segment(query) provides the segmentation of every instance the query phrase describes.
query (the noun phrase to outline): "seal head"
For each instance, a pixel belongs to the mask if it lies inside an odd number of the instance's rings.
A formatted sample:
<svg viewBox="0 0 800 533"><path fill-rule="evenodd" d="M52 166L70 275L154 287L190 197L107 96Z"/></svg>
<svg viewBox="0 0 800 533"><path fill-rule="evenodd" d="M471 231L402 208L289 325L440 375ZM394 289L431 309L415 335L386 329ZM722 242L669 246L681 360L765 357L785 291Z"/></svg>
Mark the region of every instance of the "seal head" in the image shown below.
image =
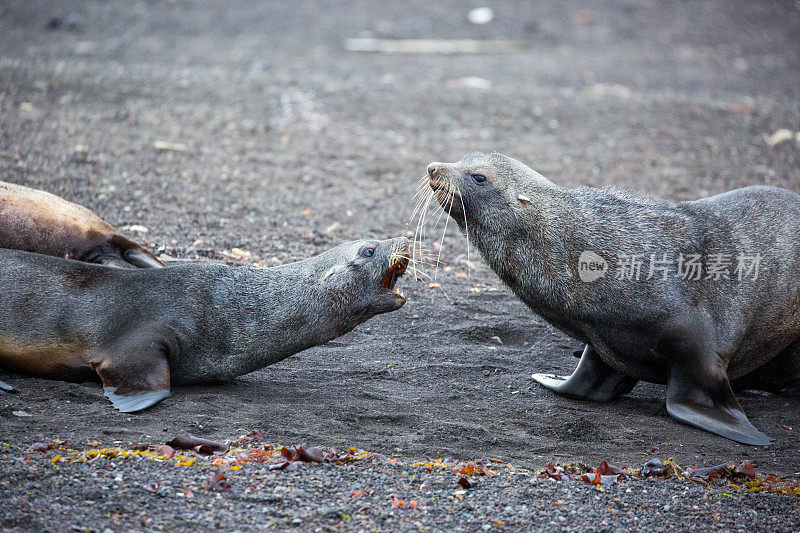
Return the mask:
<svg viewBox="0 0 800 533"><path fill-rule="evenodd" d="M405 274L409 261L409 243L406 237L387 240L363 240L342 244L314 258L319 264L318 268L322 271L319 282L326 290L332 306L341 309L358 309L358 314L374 315L397 310L405 304L406 300L400 291L395 289L396 281Z"/></svg>
<svg viewBox="0 0 800 533"><path fill-rule="evenodd" d="M459 225L463 230L468 228L470 224L501 231L513 220L516 213L531 207L533 194L535 188L556 188L556 185L522 163L505 155L495 153L489 154L472 153L453 163L432 162L427 168L429 183L437 200Z"/></svg>

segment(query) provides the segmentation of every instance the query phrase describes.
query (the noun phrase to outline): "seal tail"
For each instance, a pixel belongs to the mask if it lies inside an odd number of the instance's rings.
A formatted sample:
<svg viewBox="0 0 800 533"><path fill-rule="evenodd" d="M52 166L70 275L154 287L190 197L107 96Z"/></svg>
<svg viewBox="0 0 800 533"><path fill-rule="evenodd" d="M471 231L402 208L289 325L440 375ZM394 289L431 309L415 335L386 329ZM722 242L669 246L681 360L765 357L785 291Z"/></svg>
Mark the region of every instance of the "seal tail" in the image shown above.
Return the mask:
<svg viewBox="0 0 800 533"><path fill-rule="evenodd" d="M140 268L163 268L166 266L152 254L143 248L138 244L126 238L116 234L112 239L112 244L119 249L123 260L131 265Z"/></svg>

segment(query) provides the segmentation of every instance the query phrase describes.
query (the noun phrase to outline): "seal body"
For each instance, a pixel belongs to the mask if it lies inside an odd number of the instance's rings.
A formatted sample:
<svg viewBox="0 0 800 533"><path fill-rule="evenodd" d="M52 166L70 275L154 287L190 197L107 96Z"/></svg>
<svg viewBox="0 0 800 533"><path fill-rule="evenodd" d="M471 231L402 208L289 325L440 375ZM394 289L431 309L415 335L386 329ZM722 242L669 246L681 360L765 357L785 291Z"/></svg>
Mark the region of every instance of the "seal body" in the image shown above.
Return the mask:
<svg viewBox="0 0 800 533"><path fill-rule="evenodd" d="M0 248L15 249L83 261L127 268L138 267L164 267L162 263L142 247L124 237L109 224L89 210L44 191L0 181Z"/></svg>
<svg viewBox="0 0 800 533"><path fill-rule="evenodd" d="M638 380L667 384L667 411L677 419L743 443L768 444L770 439L750 424L734 396L733 388L759 388L776 391L800 382L800 194L774 187L750 187L695 201L674 204L610 188L561 188L520 162L499 154L474 154L452 164L432 163L428 168L432 191L496 273L532 310L569 335L587 344L578 367L569 378L538 374L533 378L555 392L576 398L605 401L630 391Z"/></svg>
<svg viewBox="0 0 800 533"><path fill-rule="evenodd" d="M392 289L408 264L406 238L382 241L367 240L344 244L310 259L273 268L231 267L223 264L199 262L162 269L118 269L12 250L0 251L0 368L52 379L80 381L100 377L105 393L117 409L127 412L143 409L168 396L170 385L221 382L277 362L293 354L338 337L374 315L399 309L406 300Z"/></svg>

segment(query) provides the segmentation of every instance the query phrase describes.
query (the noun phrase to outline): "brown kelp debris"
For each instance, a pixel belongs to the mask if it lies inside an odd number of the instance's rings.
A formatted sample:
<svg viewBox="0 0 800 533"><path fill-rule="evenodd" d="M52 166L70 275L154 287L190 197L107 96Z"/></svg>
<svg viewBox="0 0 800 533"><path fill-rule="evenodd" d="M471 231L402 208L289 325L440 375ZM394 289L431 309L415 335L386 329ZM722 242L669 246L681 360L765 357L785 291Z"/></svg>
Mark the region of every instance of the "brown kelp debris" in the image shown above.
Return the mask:
<svg viewBox="0 0 800 533"><path fill-rule="evenodd" d="M727 482L729 487L736 490L746 490L751 493L758 492L765 492L800 496L800 481L795 480L772 473L762 474L757 471L755 466L748 460L741 463L732 462L704 468L689 468L683 473L690 479L706 483Z"/></svg>
<svg viewBox="0 0 800 533"><path fill-rule="evenodd" d="M209 491L214 491L223 492L231 490L231 484L227 480L226 476L218 472L213 472L210 477L210 479L203 483L204 490Z"/></svg>
<svg viewBox="0 0 800 533"><path fill-rule="evenodd" d="M647 461L640 469L634 470L613 467L606 461L601 461L598 467L590 468L579 463L572 463L563 465L548 463L545 468L535 474L539 479L564 480L578 480L598 485L604 485L618 483L630 476L634 476L695 481L710 484L725 482L734 490L746 490L750 492L766 492L783 494L800 495L800 482L777 474L760 474L751 462L747 461L740 463L731 462L708 467L698 467L682 468L672 459L665 460L655 457Z"/></svg>
<svg viewBox="0 0 800 533"><path fill-rule="evenodd" d="M577 480L598 485L605 485L614 484L624 479L631 474L629 471L611 465L603 459L597 467L589 467L580 463L570 463L564 466L557 464L555 465L551 462L547 464L544 470L536 473L536 476L541 479L564 480Z"/></svg>
<svg viewBox="0 0 800 533"><path fill-rule="evenodd" d="M215 453L226 454L231 447L227 444L207 439L196 437L188 433L181 433L165 444L176 449L192 450L201 455L211 455Z"/></svg>
<svg viewBox="0 0 800 533"><path fill-rule="evenodd" d="M708 467L696 467L687 469L684 473L691 478L696 478L705 481L714 481L720 479L725 479L733 481L747 480L756 478L757 474L754 465L747 460L740 464L734 463L729 463Z"/></svg>
<svg viewBox="0 0 800 533"><path fill-rule="evenodd" d="M158 445L154 451L156 455L167 459L174 457L176 451L170 446L165 444L163 445Z"/></svg>
<svg viewBox="0 0 800 533"><path fill-rule="evenodd" d="M640 476L648 477L682 478L684 473L683 469L672 459L664 461L657 457L654 457L645 463L640 470Z"/></svg>
<svg viewBox="0 0 800 533"><path fill-rule="evenodd" d="M279 451L285 459L283 463L270 466L271 470L283 470L297 462L320 463L330 463L341 464L363 454L364 453L352 447L346 452L340 452L332 447L326 450L321 448L313 447L308 447L304 443L292 448L281 447Z"/></svg>
<svg viewBox="0 0 800 533"><path fill-rule="evenodd" d="M495 472L484 466L482 462L479 460L474 462L467 462L465 466L457 471L458 474L470 476L481 475L495 475Z"/></svg>

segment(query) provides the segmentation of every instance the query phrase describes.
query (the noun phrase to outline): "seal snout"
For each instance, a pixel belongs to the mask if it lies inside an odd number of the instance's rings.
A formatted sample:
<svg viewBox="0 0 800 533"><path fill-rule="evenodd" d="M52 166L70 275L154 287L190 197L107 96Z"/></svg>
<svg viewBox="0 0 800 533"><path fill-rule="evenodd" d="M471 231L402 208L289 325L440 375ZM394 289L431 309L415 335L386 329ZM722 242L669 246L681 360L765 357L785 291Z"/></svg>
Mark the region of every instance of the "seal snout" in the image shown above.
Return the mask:
<svg viewBox="0 0 800 533"><path fill-rule="evenodd" d="M437 162L433 162L427 166L427 173L429 181L430 187L434 190L438 190L444 188L444 181L442 178L443 172L442 167L442 163Z"/></svg>

